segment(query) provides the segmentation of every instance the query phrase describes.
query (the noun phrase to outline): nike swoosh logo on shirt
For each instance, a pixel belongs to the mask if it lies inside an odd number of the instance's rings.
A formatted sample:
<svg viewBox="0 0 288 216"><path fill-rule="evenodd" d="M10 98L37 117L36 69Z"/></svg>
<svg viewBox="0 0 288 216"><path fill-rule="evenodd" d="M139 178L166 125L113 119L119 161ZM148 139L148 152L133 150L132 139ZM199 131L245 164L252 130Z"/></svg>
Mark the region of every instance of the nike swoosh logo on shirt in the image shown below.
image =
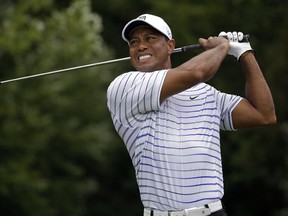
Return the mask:
<svg viewBox="0 0 288 216"><path fill-rule="evenodd" d="M192 100L196 99L199 95L195 95L197 96L190 96L191 101Z"/></svg>

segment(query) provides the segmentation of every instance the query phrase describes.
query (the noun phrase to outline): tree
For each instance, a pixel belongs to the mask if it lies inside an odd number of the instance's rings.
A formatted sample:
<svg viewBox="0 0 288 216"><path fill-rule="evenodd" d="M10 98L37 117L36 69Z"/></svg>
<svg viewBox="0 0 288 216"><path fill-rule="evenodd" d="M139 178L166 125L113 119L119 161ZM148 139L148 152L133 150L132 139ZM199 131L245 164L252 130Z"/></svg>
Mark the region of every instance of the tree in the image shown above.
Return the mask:
<svg viewBox="0 0 288 216"><path fill-rule="evenodd" d="M0 87L1 100L0 115L0 158L1 162L0 171L0 197L1 215L44 215L91 215L93 203L89 203L102 189L104 172L110 169L109 162L113 152L119 150L114 140L115 136L106 106L106 88L111 79L111 67L107 66L73 73L33 79L7 84ZM90 10L90 2L86 0L76 0L66 5L56 4L51 1L44 0L40 1L29 0L16 3L6 0L1 7L0 44L1 80L62 68L99 61L112 57L112 53L104 44L100 34L102 29L101 18Z"/></svg>

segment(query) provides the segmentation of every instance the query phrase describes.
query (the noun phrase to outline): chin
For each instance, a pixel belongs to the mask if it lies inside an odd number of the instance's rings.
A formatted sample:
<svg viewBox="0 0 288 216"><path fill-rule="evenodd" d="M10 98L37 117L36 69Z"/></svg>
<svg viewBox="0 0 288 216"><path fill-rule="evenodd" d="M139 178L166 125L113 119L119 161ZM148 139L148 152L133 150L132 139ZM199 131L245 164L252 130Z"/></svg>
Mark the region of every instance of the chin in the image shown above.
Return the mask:
<svg viewBox="0 0 288 216"><path fill-rule="evenodd" d="M137 66L139 67L135 66L134 67L137 71L146 72L151 72L157 70L153 67L141 67Z"/></svg>
<svg viewBox="0 0 288 216"><path fill-rule="evenodd" d="M151 69L143 68L145 69L141 68L143 69L137 69L138 71L143 72L152 72L157 70Z"/></svg>

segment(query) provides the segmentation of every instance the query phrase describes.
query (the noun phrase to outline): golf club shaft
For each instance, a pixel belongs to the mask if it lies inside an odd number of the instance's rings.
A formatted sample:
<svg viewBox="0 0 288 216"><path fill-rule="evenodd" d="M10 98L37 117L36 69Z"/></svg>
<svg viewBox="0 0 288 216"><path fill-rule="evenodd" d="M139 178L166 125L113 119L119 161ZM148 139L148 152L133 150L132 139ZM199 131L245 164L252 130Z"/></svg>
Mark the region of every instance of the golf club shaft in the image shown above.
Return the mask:
<svg viewBox="0 0 288 216"><path fill-rule="evenodd" d="M98 66L114 63L122 61L130 60L130 57L126 57L122 58L111 60L95 63L93 63L85 65L72 67L64 69L57 70L31 75L21 77L7 80L1 81L0 80L0 84L3 84L18 81L26 79L35 78L37 77L50 75L65 72L72 71L76 70L81 69ZM182 52L197 50L203 48L198 44L193 44L195 45L182 46L184 47L176 48L174 49L173 53L177 53ZM249 40L249 35L244 35L244 37L242 41L240 42L248 42Z"/></svg>
<svg viewBox="0 0 288 216"><path fill-rule="evenodd" d="M50 75L59 73L71 71L81 69L98 66L108 64L122 61L131 59L129 58L131 57L124 57L126 58L122 58L111 60L95 63L93 63L85 65L77 66L64 69L55 70L53 71L47 72L31 75L21 77L7 80L1 81L0 80L0 84L4 84L6 83L18 81L26 79L35 78L37 77Z"/></svg>
<svg viewBox="0 0 288 216"><path fill-rule="evenodd" d="M53 71L47 72L31 75L21 77L7 80L1 81L0 80L0 84L2 84L19 81L21 80L33 78L55 74L65 72L77 70L92 67L99 66L109 64L123 61L130 60L130 57L123 57L125 58L120 58L101 62L93 63L85 65L77 66L64 69L55 70ZM195 45L190 45L174 49L173 53L177 53L182 52L191 51L199 49L201 49L201 46L198 44L193 44Z"/></svg>

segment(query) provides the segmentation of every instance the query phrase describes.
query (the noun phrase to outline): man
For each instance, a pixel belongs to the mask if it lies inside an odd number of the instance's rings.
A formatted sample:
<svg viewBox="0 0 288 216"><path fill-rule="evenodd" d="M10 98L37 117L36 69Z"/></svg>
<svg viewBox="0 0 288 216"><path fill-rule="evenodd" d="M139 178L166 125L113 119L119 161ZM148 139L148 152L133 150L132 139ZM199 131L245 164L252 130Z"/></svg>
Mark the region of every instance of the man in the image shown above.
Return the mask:
<svg viewBox="0 0 288 216"><path fill-rule="evenodd" d="M116 130L125 143L134 165L145 216L168 216L227 215L221 204L221 199L224 195L221 157L220 148L220 130L235 130L239 128L267 125L276 123L276 119L273 101L269 88L255 59L254 54L249 42L239 43L244 34L235 32L231 33L222 32L219 37L199 38L199 44L206 50L177 67L172 68L170 57L175 47L175 43L170 28L162 18L147 13L129 21L122 31L122 38L128 43L132 65L137 71L128 72L117 77L110 85L107 92L107 102L113 121ZM245 99L239 96L222 93L211 86L204 83L215 75L227 54L235 56L241 65L246 80L245 87Z"/></svg>

